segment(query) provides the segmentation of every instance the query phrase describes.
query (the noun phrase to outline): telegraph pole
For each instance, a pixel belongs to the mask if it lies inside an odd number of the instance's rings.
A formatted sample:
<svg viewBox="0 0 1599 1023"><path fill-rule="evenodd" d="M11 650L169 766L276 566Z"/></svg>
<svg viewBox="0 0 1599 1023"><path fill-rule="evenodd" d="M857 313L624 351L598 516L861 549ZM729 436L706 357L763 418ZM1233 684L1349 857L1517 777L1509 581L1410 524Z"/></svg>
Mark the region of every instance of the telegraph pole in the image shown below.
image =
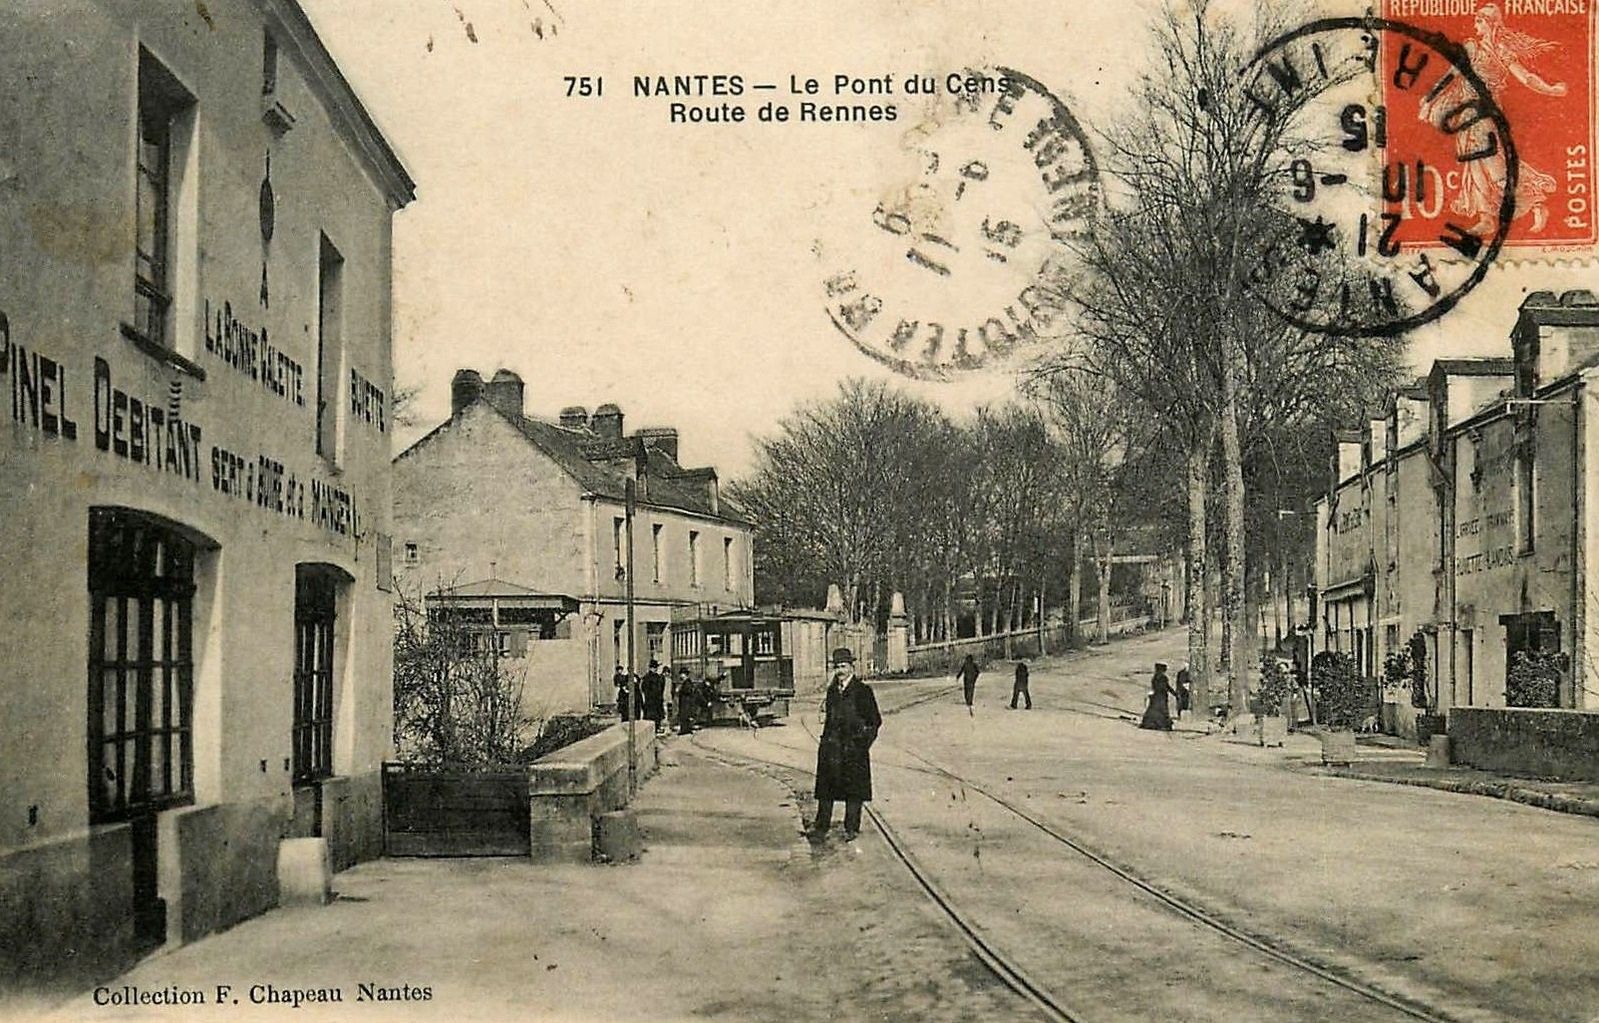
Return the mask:
<svg viewBox="0 0 1599 1023"><path fill-rule="evenodd" d="M636 623L635 618L634 545L634 521L636 505L636 481L630 478L625 482L625 529L626 533L625 596L627 631L626 658L629 717L627 723L629 796L637 793L637 773L636 724L640 716L635 656Z"/></svg>

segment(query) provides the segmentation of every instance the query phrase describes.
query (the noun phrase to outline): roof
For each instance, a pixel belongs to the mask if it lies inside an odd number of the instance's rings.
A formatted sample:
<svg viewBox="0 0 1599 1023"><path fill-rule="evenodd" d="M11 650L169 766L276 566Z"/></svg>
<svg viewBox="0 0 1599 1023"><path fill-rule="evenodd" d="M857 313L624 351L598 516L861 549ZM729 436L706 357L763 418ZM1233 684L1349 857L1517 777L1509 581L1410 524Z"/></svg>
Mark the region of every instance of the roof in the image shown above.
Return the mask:
<svg viewBox="0 0 1599 1023"><path fill-rule="evenodd" d="M1432 373L1462 376L1480 376L1513 375L1515 368L1515 359L1506 357L1482 357L1478 358L1455 358L1434 360Z"/></svg>
<svg viewBox="0 0 1599 1023"><path fill-rule="evenodd" d="M415 199L415 182L333 58L298 0L256 0L287 35L286 42L293 46L305 63L308 81L327 105L330 119L345 131L350 141L381 183L392 205L398 210Z"/></svg>
<svg viewBox="0 0 1599 1023"><path fill-rule="evenodd" d="M531 606L574 609L578 606L577 598L564 594L540 592L515 583L492 577L487 579L456 586L442 587L429 596L435 600L456 601L498 600L513 603L519 606Z"/></svg>
<svg viewBox="0 0 1599 1023"><path fill-rule="evenodd" d="M640 438L607 439L599 436L592 429L567 427L543 419L508 413L480 396L474 403L506 420L590 495L618 502L626 501L626 483L632 475L636 445L642 445L645 456L644 477L636 498L639 506L679 511L744 526L754 525L750 517L740 506L719 493L715 509L703 481L716 475L712 468L683 469L668 453ZM433 440L450 423L448 419L395 458L402 458Z"/></svg>

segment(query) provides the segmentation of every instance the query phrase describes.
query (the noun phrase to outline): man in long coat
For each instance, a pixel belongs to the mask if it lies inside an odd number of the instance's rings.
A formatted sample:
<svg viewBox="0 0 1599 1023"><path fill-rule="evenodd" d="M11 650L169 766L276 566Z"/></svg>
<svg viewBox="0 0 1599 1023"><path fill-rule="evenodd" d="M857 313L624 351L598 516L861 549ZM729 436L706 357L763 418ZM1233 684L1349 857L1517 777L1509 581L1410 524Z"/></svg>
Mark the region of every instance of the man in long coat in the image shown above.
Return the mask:
<svg viewBox="0 0 1599 1023"><path fill-rule="evenodd" d="M644 717L652 721L657 731L661 730L665 716L665 679L660 670L658 661L651 660L648 670L642 679L640 695L643 705Z"/></svg>
<svg viewBox="0 0 1599 1023"><path fill-rule="evenodd" d="M817 812L809 834L818 840L830 830L834 801L845 800L844 838L851 841L859 834L863 804L873 797L869 749L877 736L882 720L874 695L867 685L856 678L852 652L844 647L833 652L835 670L825 697L823 730L819 742L815 789Z"/></svg>

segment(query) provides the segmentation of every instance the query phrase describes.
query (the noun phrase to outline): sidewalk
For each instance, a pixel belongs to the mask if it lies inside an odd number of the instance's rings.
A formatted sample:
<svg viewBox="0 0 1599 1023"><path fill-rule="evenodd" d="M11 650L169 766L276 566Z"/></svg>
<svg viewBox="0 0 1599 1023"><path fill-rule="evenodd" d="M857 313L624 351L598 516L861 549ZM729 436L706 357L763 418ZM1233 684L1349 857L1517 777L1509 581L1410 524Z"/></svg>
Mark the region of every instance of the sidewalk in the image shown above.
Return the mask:
<svg viewBox="0 0 1599 1023"><path fill-rule="evenodd" d="M1209 740L1232 756L1260 763L1275 762L1286 768L1330 777L1417 787L1507 800L1556 812L1599 817L1599 783L1520 777L1463 766L1428 767L1424 751L1387 735L1357 737L1357 761L1348 767L1330 767L1322 765L1319 739L1312 733L1292 732L1283 747L1262 748L1247 740L1217 733ZM1199 739L1202 730L1183 728Z"/></svg>
<svg viewBox="0 0 1599 1023"><path fill-rule="evenodd" d="M794 793L780 780L715 762L675 737L662 753L662 771L644 785L634 803L647 849L635 863L610 865L537 865L517 859L389 859L364 864L334 877L338 898L329 906L277 909L222 933L149 960L104 986L99 1000L131 990L178 1004L110 1007L87 993L58 1008L53 1020L182 1022L187 1020L420 1021L838 1020L1015 1018L1026 1009L971 961L965 947L907 886L912 883L874 840L813 847L802 838ZM0 1001L0 1021L33 1014Z"/></svg>

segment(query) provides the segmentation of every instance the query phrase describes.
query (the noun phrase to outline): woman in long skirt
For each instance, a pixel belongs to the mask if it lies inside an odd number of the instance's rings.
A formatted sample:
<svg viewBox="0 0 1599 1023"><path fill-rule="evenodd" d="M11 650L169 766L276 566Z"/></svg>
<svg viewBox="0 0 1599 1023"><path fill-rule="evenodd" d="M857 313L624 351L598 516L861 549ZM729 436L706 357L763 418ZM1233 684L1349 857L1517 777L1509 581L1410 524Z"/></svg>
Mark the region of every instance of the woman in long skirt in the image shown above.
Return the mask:
<svg viewBox="0 0 1599 1023"><path fill-rule="evenodd" d="M1171 730L1173 726L1170 710L1171 686L1166 674L1167 665L1163 663L1156 663L1151 689L1146 708L1139 726L1144 729L1163 730Z"/></svg>

